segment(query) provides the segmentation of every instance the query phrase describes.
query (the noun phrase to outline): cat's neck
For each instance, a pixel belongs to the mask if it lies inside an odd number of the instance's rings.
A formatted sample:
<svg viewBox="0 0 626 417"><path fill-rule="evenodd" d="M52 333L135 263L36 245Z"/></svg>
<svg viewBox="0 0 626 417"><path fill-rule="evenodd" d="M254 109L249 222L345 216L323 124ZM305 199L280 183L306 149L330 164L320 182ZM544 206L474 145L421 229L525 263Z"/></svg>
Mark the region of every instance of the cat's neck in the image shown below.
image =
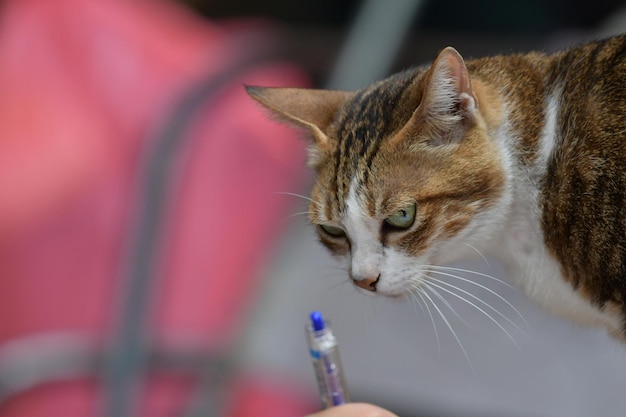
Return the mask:
<svg viewBox="0 0 626 417"><path fill-rule="evenodd" d="M505 140L510 152L520 166L525 170L541 167L543 161L539 159L542 145L542 138L545 134L545 122L550 98L557 88L550 78L550 67L554 65L555 57L535 53L530 54L492 57L467 62L468 69L473 79L477 94L485 105L480 105L481 113L493 131L500 130L504 127L508 130Z"/></svg>
<svg viewBox="0 0 626 417"><path fill-rule="evenodd" d="M543 234L540 225L540 213L539 206L541 181L545 174L548 160L555 144L558 91L551 86L547 77L550 57L538 54L488 58L469 62L468 67L472 75L481 113L489 129L490 134L500 153L500 159L506 175L506 197L502 206L502 219L485 248L508 264L517 262L516 255L521 251L530 252L532 247L542 246ZM520 76L525 79L520 83Z"/></svg>

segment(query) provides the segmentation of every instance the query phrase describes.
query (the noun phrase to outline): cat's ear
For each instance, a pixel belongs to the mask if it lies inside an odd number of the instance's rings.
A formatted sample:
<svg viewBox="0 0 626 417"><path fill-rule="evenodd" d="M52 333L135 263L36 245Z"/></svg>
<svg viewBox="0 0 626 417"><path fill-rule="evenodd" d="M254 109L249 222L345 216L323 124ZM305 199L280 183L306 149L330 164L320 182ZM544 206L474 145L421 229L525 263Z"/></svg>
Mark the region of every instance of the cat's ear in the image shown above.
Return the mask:
<svg viewBox="0 0 626 417"><path fill-rule="evenodd" d="M471 79L463 59L459 53L452 47L448 47L441 51L432 65L426 77L422 100L416 112L417 117L433 126L439 133L433 140L439 143L453 143L459 141L463 136L464 131L475 122L478 109L478 101L472 85Z"/></svg>
<svg viewBox="0 0 626 417"><path fill-rule="evenodd" d="M294 125L310 130L317 146L322 150L328 149L330 145L328 135L329 128L341 107L353 93L342 91L291 88L279 88L246 86L246 90L250 96L272 112L278 118Z"/></svg>

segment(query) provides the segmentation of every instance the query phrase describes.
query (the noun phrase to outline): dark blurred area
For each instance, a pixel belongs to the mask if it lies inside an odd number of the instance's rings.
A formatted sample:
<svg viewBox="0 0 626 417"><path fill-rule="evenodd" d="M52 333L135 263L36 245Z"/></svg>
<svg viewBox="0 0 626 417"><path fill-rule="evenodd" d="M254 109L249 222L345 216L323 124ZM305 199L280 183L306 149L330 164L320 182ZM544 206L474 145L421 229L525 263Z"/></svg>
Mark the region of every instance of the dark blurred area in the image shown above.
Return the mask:
<svg viewBox="0 0 626 417"><path fill-rule="evenodd" d="M596 2L556 0L499 1L495 0L480 0L476 1L450 0L448 1L426 1L421 16L415 20L415 27L421 31L432 32L451 31L477 33L520 34L529 34L548 33L555 30L574 27L591 29L623 3L617 0L605 0ZM245 1L223 2L195 0L187 0L187 4L199 13L212 18L229 18L250 15L266 16L289 23L294 26L308 25L328 28L348 26L360 1L341 1L323 0L314 2L268 1Z"/></svg>
<svg viewBox="0 0 626 417"><path fill-rule="evenodd" d="M545 40L559 33L582 33L595 30L625 2L618 0L585 1L581 0L514 0L510 1L488 0L469 1L461 0L438 1L427 0L421 2L392 69L396 70L432 59L438 50L450 44L460 50L463 55L476 57L486 54L544 48ZM363 3L358 1L334 1L330 0L294 2L282 0L268 1L241 0L228 2L216 1L188 0L183 2L200 14L211 19L229 19L254 16L268 18L280 23L287 34L284 38L291 57L311 71L318 82L322 84L331 68L347 31ZM391 8L402 1L388 2Z"/></svg>

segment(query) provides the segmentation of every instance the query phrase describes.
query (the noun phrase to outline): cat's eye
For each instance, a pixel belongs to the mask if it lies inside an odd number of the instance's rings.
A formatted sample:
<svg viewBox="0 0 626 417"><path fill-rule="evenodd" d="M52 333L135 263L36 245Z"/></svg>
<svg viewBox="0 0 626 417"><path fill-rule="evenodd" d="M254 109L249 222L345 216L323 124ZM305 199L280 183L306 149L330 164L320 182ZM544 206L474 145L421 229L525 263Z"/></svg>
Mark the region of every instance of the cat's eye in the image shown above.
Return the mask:
<svg viewBox="0 0 626 417"><path fill-rule="evenodd" d="M398 229L407 229L412 226L415 220L416 212L416 204L414 203L400 210L395 214L388 217L385 220L386 223L391 226Z"/></svg>
<svg viewBox="0 0 626 417"><path fill-rule="evenodd" d="M333 237L344 237L346 232L342 229L338 227L325 224L321 224L320 227L325 233Z"/></svg>

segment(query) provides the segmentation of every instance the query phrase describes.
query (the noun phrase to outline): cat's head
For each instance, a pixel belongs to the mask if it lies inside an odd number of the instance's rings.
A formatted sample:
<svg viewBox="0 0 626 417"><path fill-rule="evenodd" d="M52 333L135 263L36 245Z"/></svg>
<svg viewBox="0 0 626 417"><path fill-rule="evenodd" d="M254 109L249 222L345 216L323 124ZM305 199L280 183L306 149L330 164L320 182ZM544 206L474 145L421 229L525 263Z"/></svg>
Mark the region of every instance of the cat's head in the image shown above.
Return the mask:
<svg viewBox="0 0 626 417"><path fill-rule="evenodd" d="M501 106L479 82L471 79L461 56L453 48L445 48L432 65L403 72L356 92L278 88L247 87L248 93L279 118L306 129L310 134L309 164L316 172L316 181L311 194L310 219L316 227L321 241L335 256L347 258L350 278L361 288L391 296L407 294L421 284L428 274L428 265L455 260L471 252L489 233L501 215L506 198L507 178L502 166L500 151L490 136Z"/></svg>

